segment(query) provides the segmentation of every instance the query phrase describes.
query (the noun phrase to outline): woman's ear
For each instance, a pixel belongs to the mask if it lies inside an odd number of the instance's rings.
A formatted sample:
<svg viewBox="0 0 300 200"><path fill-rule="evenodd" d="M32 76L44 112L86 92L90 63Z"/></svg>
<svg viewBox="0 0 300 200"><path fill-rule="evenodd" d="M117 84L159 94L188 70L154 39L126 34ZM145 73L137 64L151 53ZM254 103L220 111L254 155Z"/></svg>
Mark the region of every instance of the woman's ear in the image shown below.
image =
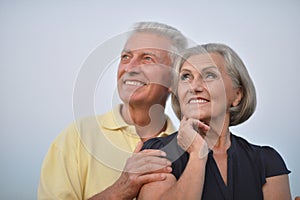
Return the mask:
<svg viewBox="0 0 300 200"><path fill-rule="evenodd" d="M241 87L238 87L236 91L236 95L235 99L232 104L232 107L234 107L238 106L241 101L243 97L243 91Z"/></svg>

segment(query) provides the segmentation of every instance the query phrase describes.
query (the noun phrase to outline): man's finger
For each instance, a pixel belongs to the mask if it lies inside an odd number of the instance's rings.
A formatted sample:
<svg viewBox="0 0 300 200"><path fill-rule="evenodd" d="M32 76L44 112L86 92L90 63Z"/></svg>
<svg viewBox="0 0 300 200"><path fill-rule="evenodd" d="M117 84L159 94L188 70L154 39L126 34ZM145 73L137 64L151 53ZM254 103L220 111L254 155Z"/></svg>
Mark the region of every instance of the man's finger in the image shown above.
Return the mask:
<svg viewBox="0 0 300 200"><path fill-rule="evenodd" d="M133 153L137 153L141 151L139 150L141 150L143 146L143 142L141 141L139 141L136 147L135 148L135 149Z"/></svg>
<svg viewBox="0 0 300 200"><path fill-rule="evenodd" d="M172 163L167 159L165 158L153 156L147 156L143 157L139 157L138 159L131 159L126 168L126 171L130 173L137 173L141 174L152 173L155 171L156 171L165 167L170 167Z"/></svg>
<svg viewBox="0 0 300 200"><path fill-rule="evenodd" d="M151 173L153 174L148 174L140 176L138 178L140 182L140 183L145 184L156 181L162 181L167 179L165 178L170 178L176 180L175 176L173 174L169 173Z"/></svg>
<svg viewBox="0 0 300 200"><path fill-rule="evenodd" d="M167 154L163 151L155 149L145 149L142 151L140 152L145 156L160 156L165 157Z"/></svg>

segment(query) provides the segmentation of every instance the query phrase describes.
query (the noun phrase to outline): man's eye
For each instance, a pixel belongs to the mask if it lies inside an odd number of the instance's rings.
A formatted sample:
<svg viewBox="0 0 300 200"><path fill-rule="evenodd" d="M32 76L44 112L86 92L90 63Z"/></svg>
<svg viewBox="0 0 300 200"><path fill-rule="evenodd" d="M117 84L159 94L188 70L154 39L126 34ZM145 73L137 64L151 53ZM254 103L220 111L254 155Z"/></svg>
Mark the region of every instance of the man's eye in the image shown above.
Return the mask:
<svg viewBox="0 0 300 200"><path fill-rule="evenodd" d="M150 56L144 56L144 60L153 62L155 60Z"/></svg>
<svg viewBox="0 0 300 200"><path fill-rule="evenodd" d="M120 62L124 64L128 63L129 61L130 63L130 55L126 54L122 54L121 57Z"/></svg>
<svg viewBox="0 0 300 200"><path fill-rule="evenodd" d="M121 59L124 60L129 59L129 56L127 54L123 54L122 56L121 54Z"/></svg>

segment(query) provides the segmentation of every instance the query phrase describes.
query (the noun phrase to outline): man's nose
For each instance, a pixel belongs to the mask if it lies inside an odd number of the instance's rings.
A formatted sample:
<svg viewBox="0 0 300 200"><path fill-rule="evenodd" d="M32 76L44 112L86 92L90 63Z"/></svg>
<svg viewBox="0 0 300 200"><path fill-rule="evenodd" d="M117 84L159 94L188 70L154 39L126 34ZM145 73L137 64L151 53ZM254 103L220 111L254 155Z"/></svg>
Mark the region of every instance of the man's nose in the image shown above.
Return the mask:
<svg viewBox="0 0 300 200"><path fill-rule="evenodd" d="M130 72L135 71L139 69L141 64L140 60L137 58L132 58L125 68L126 73L127 72Z"/></svg>

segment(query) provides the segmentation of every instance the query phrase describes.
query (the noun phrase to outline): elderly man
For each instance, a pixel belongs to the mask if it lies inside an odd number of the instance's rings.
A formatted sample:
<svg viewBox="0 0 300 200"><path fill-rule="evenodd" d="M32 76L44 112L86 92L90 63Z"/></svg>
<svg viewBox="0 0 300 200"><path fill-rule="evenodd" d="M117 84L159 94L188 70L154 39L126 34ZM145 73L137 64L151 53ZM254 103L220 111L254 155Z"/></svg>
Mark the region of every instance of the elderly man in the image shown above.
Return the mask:
<svg viewBox="0 0 300 200"><path fill-rule="evenodd" d="M142 185L154 181L162 180L165 178L163 173L171 171L170 162L160 156L165 154L158 150L148 150L140 151L143 142L150 138L165 136L175 131L170 120L164 113L166 101L170 93L172 66L177 53L187 47L187 40L178 30L165 24L154 22L141 22L136 24L128 38L122 51L118 71L118 91L123 104L116 106L112 111L100 116L95 116L77 121L62 132L52 144L45 158L41 171L40 185L38 191L38 199L132 199L136 197Z"/></svg>

